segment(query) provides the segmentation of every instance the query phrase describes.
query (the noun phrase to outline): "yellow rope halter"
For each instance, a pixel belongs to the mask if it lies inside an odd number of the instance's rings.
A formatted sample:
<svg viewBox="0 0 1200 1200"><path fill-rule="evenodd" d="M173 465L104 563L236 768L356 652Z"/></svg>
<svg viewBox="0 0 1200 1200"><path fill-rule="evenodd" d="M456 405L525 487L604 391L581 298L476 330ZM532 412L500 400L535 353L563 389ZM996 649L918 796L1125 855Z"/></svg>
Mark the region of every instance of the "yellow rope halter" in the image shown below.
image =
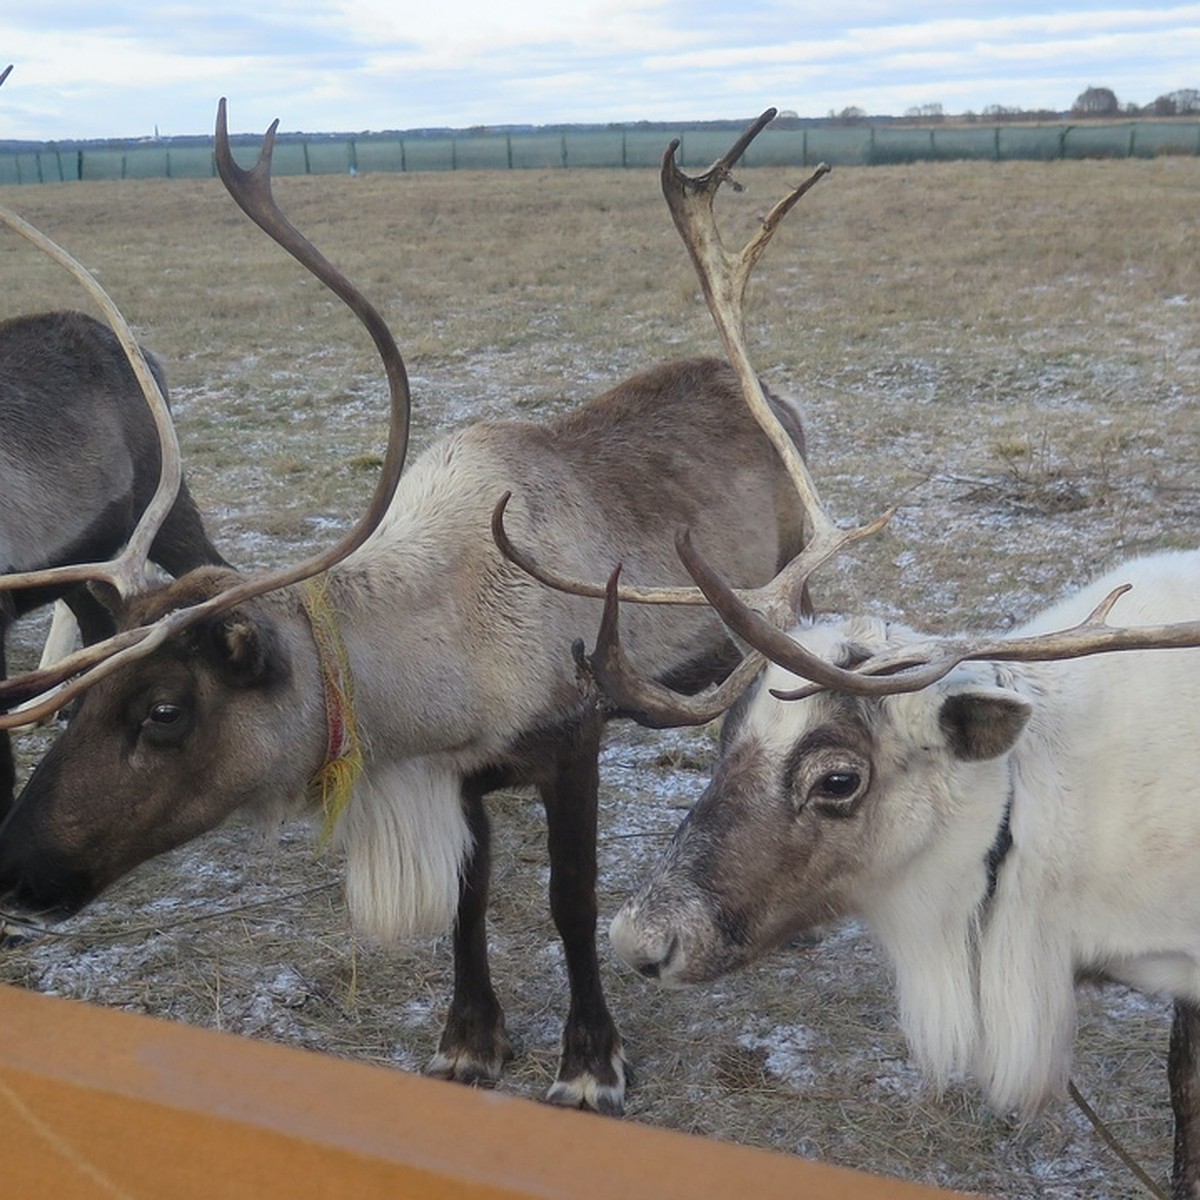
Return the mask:
<svg viewBox="0 0 1200 1200"><path fill-rule="evenodd" d="M328 597L328 575L322 574L304 582L301 587L302 602L312 630L321 670L327 727L327 748L324 763L309 782L308 793L311 803L319 803L325 816L319 841L322 847L327 845L339 820L349 803L353 789L363 769L363 756L353 699L353 680L347 652L334 609Z"/></svg>

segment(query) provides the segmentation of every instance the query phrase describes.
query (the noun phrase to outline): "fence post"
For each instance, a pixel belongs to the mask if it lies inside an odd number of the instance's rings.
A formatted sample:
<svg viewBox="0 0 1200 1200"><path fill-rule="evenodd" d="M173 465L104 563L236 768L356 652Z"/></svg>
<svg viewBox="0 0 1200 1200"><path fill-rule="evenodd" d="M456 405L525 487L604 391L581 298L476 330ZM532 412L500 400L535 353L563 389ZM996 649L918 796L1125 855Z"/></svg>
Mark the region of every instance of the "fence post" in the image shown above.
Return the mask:
<svg viewBox="0 0 1200 1200"><path fill-rule="evenodd" d="M511 133L506 133L506 156L507 166L509 170L513 170L513 159L512 138Z"/></svg>
<svg viewBox="0 0 1200 1200"><path fill-rule="evenodd" d="M1059 137L1059 159L1065 159L1066 155L1066 143L1067 137L1073 126L1067 125L1062 128Z"/></svg>
<svg viewBox="0 0 1200 1200"><path fill-rule="evenodd" d="M402 137L399 141L401 167L400 168L402 173L406 171L406 152L405 141Z"/></svg>
<svg viewBox="0 0 1200 1200"><path fill-rule="evenodd" d="M568 165L568 150L565 130L561 135L560 141L561 147L561 166L565 169Z"/></svg>

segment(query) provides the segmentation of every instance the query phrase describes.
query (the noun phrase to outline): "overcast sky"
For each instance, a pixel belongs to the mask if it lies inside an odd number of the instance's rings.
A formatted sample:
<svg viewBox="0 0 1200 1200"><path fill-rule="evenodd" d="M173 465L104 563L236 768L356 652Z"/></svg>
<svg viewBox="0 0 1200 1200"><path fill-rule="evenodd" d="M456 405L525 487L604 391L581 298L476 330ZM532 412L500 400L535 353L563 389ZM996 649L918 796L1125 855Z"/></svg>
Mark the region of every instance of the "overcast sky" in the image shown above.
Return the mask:
<svg viewBox="0 0 1200 1200"><path fill-rule="evenodd" d="M1200 88L1200 4L1150 4L1124 0L1005 0L890 3L874 0L424 0L4 0L0 8L0 65L16 64L0 95L0 137L52 139L193 134L211 131L217 98L228 95L232 130L259 133L278 115L283 130L350 131L500 124L744 118L771 105L812 117L854 106L873 113L898 115L915 106L939 103L948 114L980 110L989 105L1063 110L1088 86L1109 86L1122 102L1144 104L1176 88Z"/></svg>

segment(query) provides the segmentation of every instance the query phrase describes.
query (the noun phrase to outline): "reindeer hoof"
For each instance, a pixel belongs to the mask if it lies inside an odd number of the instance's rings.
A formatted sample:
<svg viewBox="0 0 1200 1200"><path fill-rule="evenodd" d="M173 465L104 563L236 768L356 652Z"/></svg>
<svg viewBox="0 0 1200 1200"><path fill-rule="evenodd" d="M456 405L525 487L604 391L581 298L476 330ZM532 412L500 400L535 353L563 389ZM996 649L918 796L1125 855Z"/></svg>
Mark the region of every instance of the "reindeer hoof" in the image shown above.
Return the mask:
<svg viewBox="0 0 1200 1200"><path fill-rule="evenodd" d="M569 1078L560 1077L547 1092L546 1101L557 1106L591 1110L603 1115L618 1117L624 1114L627 1067L622 1051L618 1048L613 1054L610 1064L602 1072L582 1071Z"/></svg>
<svg viewBox="0 0 1200 1200"><path fill-rule="evenodd" d="M510 1039L501 1032L490 1047L468 1046L451 1047L443 1044L427 1065L424 1072L427 1076L473 1085L493 1085L500 1079L504 1064L513 1058L514 1052Z"/></svg>

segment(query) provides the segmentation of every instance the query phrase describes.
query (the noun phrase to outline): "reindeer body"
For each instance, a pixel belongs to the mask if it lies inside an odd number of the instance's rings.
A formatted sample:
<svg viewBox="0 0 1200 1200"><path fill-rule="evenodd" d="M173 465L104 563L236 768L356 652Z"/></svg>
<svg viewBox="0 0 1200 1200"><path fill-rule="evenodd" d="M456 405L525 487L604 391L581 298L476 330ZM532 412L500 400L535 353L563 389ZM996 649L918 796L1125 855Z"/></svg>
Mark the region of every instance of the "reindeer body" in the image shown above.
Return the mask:
<svg viewBox="0 0 1200 1200"><path fill-rule="evenodd" d="M495 1076L509 1051L502 1015L488 979L484 919L488 881L488 829L482 796L500 786L535 784L546 804L551 852L551 907L565 945L573 1001L554 1100L619 1111L625 1089L620 1042L604 1004L594 949L596 761L605 712L576 678L570 643L595 624L600 602L549 592L501 557L490 536L491 511L505 490L514 493L507 520L514 533L586 577L601 578L620 560L630 580L683 576L672 544L677 525L691 524L733 578L762 581L798 548L803 534L792 492L769 442L746 411L730 368L711 359L660 366L544 426L502 421L470 427L435 444L405 473L389 511L366 544L327 573L323 595L337 617L351 675L365 768L335 835L346 856L348 902L356 924L383 940L455 926L456 989L434 1072L468 1080ZM139 862L218 824L237 807L280 816L311 804L305 789L326 755L327 726L320 661L300 587L290 587L209 621L91 687L69 726L31 778L0 836L0 884L31 905L74 910ZM637 613L629 628L629 650L657 676L695 688L722 677L737 657L719 622L707 608L658 607ZM231 572L202 569L133 604L123 623L140 624L228 585ZM797 442L801 437L796 412L781 402L775 406Z"/></svg>
<svg viewBox="0 0 1200 1200"><path fill-rule="evenodd" d="M157 487L160 467L159 443L151 412L116 336L107 326L79 312L58 311L10 319L0 324L0 574L106 559L125 543ZM150 558L172 574L224 561L210 541L184 483L153 544ZM9 624L20 615L63 597L69 604L86 641L96 641L113 631L112 619L85 586L71 585L0 592L0 679L4 674L3 638ZM11 805L14 776L7 737L0 735L0 814ZM150 355L149 363L164 396L167 388L161 365Z"/></svg>
<svg viewBox="0 0 1200 1200"><path fill-rule="evenodd" d="M798 700L777 700L769 690L795 687L796 677L774 664L729 716L712 784L681 827L663 863L613 921L613 945L633 965L668 984L698 982L740 966L793 933L853 914L863 918L894 963L903 1025L918 1061L938 1085L960 1070L976 1076L995 1107L1031 1113L1065 1089L1075 1022L1074 985L1080 975L1108 978L1200 1006L1200 892L1193 886L1200 859L1200 650L1142 650L1057 662L964 664L925 691L876 698L829 693ZM1019 633L1042 633L1083 617L1115 586L1134 584L1114 612L1127 625L1145 625L1200 616L1200 552L1167 553L1130 563L1034 620ZM884 647L918 640L913 631L866 617L800 626L791 635L833 663L850 666Z"/></svg>

